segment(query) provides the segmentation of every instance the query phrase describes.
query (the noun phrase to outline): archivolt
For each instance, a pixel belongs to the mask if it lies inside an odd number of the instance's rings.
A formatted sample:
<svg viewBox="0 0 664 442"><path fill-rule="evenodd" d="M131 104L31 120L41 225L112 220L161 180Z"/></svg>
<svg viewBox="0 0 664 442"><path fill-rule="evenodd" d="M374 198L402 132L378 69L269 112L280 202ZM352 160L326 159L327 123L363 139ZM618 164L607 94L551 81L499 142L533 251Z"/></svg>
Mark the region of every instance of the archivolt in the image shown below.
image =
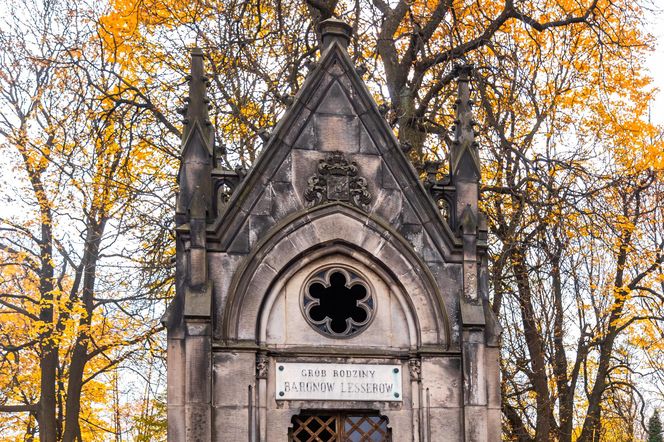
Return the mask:
<svg viewBox="0 0 664 442"><path fill-rule="evenodd" d="M449 346L449 323L443 300L432 275L427 267L404 238L388 224L344 204L332 203L297 213L275 226L247 258L237 272L230 286L221 326L223 340L251 340L259 343L264 342L267 317L280 287L303 265L334 253L342 253L371 267L392 288L408 318L412 346L417 347L423 344Z"/></svg>

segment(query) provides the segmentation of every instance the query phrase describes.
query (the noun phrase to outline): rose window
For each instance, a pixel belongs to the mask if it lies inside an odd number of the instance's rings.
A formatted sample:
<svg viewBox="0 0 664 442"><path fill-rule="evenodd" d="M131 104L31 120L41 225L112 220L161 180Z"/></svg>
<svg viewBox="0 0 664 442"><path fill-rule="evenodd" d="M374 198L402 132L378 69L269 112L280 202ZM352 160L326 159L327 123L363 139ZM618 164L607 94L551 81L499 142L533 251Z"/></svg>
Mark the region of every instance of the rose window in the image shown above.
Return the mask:
<svg viewBox="0 0 664 442"><path fill-rule="evenodd" d="M348 337L358 334L366 328L373 316L374 308L374 300L369 285L357 274L347 269L333 268L320 271L312 276L305 285L303 296L303 310L306 319L316 330L326 335L334 337Z"/></svg>

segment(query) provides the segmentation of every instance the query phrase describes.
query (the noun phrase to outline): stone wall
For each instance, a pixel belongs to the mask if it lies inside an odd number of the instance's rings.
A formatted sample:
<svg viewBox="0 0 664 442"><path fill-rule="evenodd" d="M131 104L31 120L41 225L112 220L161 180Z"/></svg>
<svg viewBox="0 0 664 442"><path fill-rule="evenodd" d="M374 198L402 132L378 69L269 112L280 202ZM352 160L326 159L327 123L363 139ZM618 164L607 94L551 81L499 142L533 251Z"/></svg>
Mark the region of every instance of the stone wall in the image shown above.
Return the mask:
<svg viewBox="0 0 664 442"><path fill-rule="evenodd" d="M394 441L483 441L500 439L500 409L497 338L500 331L486 305L486 230L477 207L478 172L473 162L475 145L463 132L456 136L462 142L452 156L459 166L449 181L423 184L376 106L346 52L349 26L334 20L325 22L322 56L271 137L249 174L213 169L216 159L204 113L190 107L183 153L177 219L177 295L165 319L168 328L169 440L274 441L286 439L294 417L308 411L347 413L356 410L385 417ZM289 363L386 364L397 368L403 389L395 400L280 400L276 380L276 366ZM202 63L192 68L191 95L204 103ZM453 216L447 221L436 205L436 195L451 199ZM357 297L343 310L336 306L339 291ZM460 82L460 97L467 99L467 86ZM458 127L472 127L462 120Z"/></svg>

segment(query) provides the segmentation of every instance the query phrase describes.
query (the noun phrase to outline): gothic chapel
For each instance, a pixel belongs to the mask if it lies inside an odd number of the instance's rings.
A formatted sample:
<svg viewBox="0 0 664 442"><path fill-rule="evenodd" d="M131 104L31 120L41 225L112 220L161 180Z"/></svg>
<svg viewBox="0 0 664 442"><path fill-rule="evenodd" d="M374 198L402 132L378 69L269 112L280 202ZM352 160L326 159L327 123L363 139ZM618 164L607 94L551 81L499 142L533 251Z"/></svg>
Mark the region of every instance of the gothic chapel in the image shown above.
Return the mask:
<svg viewBox="0 0 664 442"><path fill-rule="evenodd" d="M168 334L168 441L342 441L500 441L499 327L488 306L486 219L478 210L479 156L473 132L468 67L458 67L455 140L450 153L450 175L439 181L433 172L422 182L359 76L347 52L352 28L336 18L321 22L321 56L248 174L219 169L208 115L203 54L194 49L182 147L176 213L177 292L164 318Z"/></svg>

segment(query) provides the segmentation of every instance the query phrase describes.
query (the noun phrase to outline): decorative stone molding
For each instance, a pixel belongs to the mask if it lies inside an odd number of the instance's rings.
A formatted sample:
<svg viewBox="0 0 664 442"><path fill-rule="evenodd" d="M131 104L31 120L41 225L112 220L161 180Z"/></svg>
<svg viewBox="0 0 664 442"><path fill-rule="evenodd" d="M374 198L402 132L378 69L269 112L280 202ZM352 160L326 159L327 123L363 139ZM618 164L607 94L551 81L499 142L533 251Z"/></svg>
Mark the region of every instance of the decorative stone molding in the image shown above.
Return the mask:
<svg viewBox="0 0 664 442"><path fill-rule="evenodd" d="M330 201L341 201L348 202L363 210L368 211L368 205L372 200L372 196L368 190L367 180L359 175L357 163L346 160L342 152L336 151L328 155L324 160L320 160L317 169L317 174L308 179L308 185L305 191L304 196L310 207Z"/></svg>
<svg viewBox="0 0 664 442"><path fill-rule="evenodd" d="M215 182L217 216L220 216L226 209L227 204L235 190L243 180L248 173L247 169L239 165L233 170L218 169L214 174Z"/></svg>
<svg viewBox="0 0 664 442"><path fill-rule="evenodd" d="M419 359L410 359L409 362L409 368L410 376L411 380L417 381L421 381L421 360Z"/></svg>
<svg viewBox="0 0 664 442"><path fill-rule="evenodd" d="M266 354L262 353L258 353L256 356L256 379L266 379L268 375L269 360Z"/></svg>

